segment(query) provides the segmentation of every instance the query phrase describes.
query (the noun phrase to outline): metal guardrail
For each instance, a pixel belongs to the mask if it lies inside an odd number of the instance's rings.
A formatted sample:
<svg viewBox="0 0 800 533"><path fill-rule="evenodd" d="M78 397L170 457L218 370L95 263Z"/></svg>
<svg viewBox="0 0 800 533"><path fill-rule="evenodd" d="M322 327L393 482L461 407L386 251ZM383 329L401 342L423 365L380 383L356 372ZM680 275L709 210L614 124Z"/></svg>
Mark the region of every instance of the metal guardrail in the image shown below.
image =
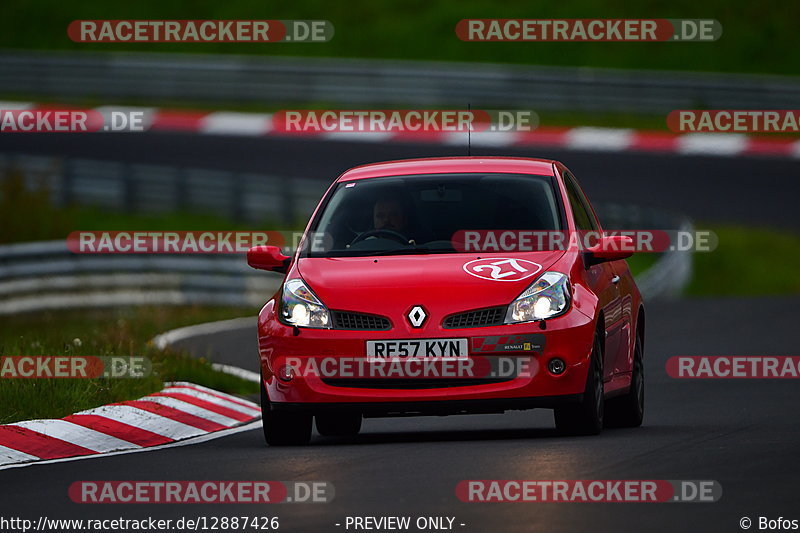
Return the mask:
<svg viewBox="0 0 800 533"><path fill-rule="evenodd" d="M162 254L102 255L72 254L64 241L47 241L0 246L0 315L55 309L111 307L117 306L202 304L240 306L258 306L274 293L282 279L280 275L251 270L242 255L182 255ZM691 252L671 251L663 254L653 266L636 279L645 299L676 296L691 278ZM610 206L605 209L610 224L623 230L619 221L626 219L628 228L668 227L687 230L692 229L688 220L667 213L632 207Z"/></svg>
<svg viewBox="0 0 800 533"><path fill-rule="evenodd" d="M0 245L0 315L53 308L98 307L121 305L202 303L220 305L259 305L276 289L281 277L249 269L242 255L177 255L165 254L97 255L71 254L63 241ZM0 178L15 170L19 171L28 188L47 188L56 204L93 204L116 210L143 211L185 209L219 214L257 222L279 218L290 224L306 220L329 184L327 180L254 175L164 166L148 166L108 161L0 154ZM663 254L655 265L636 280L647 298L677 295L691 277L691 254L675 251ZM692 227L686 218L663 211L638 207L601 204L596 206L605 229L687 229Z"/></svg>
<svg viewBox="0 0 800 533"><path fill-rule="evenodd" d="M183 210L211 213L237 220L255 223L283 224L290 227L308 218L333 178L323 179L291 178L280 176L172 166L128 163L87 159L67 159L58 157L0 153L0 180L18 171L29 189L46 189L56 205L78 204L99 206L120 211L149 213Z"/></svg>
<svg viewBox="0 0 800 533"><path fill-rule="evenodd" d="M62 240L0 246L0 316L19 313L58 309L117 307L135 305L174 305L201 304L257 307L276 291L282 276L249 269L242 256L100 256L78 255L70 253ZM636 280L646 299L677 295L691 277L691 255L687 252L668 252Z"/></svg>
<svg viewBox="0 0 800 533"><path fill-rule="evenodd" d="M74 254L69 251L65 241L44 241L0 246L0 315L37 311L48 309L95 308L135 305L168 305L201 304L243 306L259 306L276 291L281 279L280 275L256 271L248 267L242 255L213 255L202 256L180 255L90 255Z"/></svg>
<svg viewBox="0 0 800 533"><path fill-rule="evenodd" d="M637 285L645 298L673 298L678 297L691 280L693 272L692 251L675 251L666 252L658 261L637 278ZM689 232L693 230L692 224L687 221L680 228L680 230Z"/></svg>
<svg viewBox="0 0 800 533"><path fill-rule="evenodd" d="M636 283L645 299L678 297L692 279L692 251L677 248L660 254L659 259L645 271L636 277ZM656 230L693 232L693 225L689 217L663 210L631 205L601 204L595 206L604 229L631 230Z"/></svg>
<svg viewBox="0 0 800 533"><path fill-rule="evenodd" d="M189 54L48 52L5 50L0 53L0 94L25 95L29 98L94 98L113 102L132 99L159 104L166 100L193 103L241 103L279 105L324 102L342 106L464 106L469 103L476 108L518 108L540 110L593 111L662 114L677 109L697 108L790 109L800 105L800 77L767 76L659 71L411 61Z"/></svg>

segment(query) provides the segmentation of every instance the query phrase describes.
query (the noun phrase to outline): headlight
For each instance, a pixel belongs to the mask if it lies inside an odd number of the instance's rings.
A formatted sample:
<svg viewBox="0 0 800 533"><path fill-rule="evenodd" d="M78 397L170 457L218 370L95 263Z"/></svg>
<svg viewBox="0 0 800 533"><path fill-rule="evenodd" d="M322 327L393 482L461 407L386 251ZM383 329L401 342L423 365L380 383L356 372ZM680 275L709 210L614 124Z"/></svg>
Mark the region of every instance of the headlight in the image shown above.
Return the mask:
<svg viewBox="0 0 800 533"><path fill-rule="evenodd" d="M516 299L509 305L505 320L505 324L526 322L551 318L566 312L570 304L571 292L569 281L566 275L556 272L547 272L542 275Z"/></svg>
<svg viewBox="0 0 800 533"><path fill-rule="evenodd" d="M306 285L301 279L293 279L286 282L283 288L280 314L284 322L292 325L315 328L330 328L331 321L328 310Z"/></svg>

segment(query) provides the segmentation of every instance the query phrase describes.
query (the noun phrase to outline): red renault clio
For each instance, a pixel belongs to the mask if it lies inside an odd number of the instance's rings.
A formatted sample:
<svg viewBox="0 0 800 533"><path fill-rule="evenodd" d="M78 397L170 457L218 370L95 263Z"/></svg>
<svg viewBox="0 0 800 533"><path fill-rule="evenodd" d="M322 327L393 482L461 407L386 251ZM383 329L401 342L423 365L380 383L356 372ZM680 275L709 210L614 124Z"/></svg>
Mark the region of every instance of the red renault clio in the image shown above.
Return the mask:
<svg viewBox="0 0 800 533"><path fill-rule="evenodd" d="M574 176L558 161L501 157L456 157L383 162L349 169L332 184L312 216L298 250L290 258L271 246L253 247L248 253L249 266L287 274L278 292L260 311L258 325L264 434L269 445L303 444L310 441L313 420L321 435L353 435L359 432L363 417L497 413L516 409L553 408L556 427L565 434L598 434L604 426L640 426L644 404L643 352L645 319L642 299L624 259L631 255L629 237L604 235L595 213ZM585 235L597 235L590 246L581 239L534 239L530 236Z"/></svg>

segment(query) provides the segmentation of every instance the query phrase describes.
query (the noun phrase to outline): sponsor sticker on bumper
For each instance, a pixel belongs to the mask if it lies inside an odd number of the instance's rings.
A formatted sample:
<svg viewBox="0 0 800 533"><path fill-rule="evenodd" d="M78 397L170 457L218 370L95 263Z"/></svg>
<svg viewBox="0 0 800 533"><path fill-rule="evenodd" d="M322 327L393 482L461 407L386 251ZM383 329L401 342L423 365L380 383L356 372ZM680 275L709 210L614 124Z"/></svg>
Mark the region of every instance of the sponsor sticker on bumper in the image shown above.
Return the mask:
<svg viewBox="0 0 800 533"><path fill-rule="evenodd" d="M472 337L472 351L479 353L516 352L537 352L541 353L545 344L545 335L541 334L523 334L519 335L508 335L496 336Z"/></svg>

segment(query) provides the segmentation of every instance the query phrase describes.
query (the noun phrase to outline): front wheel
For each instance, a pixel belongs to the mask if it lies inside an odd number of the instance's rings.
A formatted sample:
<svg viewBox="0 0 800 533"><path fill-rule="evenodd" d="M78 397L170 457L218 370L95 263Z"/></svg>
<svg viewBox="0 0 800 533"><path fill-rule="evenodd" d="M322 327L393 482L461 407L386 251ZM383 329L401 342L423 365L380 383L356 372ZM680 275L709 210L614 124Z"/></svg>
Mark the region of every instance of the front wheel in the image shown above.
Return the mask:
<svg viewBox="0 0 800 533"><path fill-rule="evenodd" d="M261 399L262 421L264 436L267 444L271 446L304 445L310 443L312 424L312 415L304 413L274 411L270 409L270 404L262 379L261 388Z"/></svg>
<svg viewBox="0 0 800 533"><path fill-rule="evenodd" d="M606 426L619 428L628 427L638 427L642 425L644 409L644 387L643 343L641 337L637 334L634 350L634 357L630 390L623 396L612 399L608 402L607 409Z"/></svg>
<svg viewBox="0 0 800 533"><path fill-rule="evenodd" d="M600 433L603 427L604 411L604 390L602 366L603 357L599 331L595 335L587 380L582 400L578 405L556 408L554 414L556 427L560 433L567 435L596 435Z"/></svg>

